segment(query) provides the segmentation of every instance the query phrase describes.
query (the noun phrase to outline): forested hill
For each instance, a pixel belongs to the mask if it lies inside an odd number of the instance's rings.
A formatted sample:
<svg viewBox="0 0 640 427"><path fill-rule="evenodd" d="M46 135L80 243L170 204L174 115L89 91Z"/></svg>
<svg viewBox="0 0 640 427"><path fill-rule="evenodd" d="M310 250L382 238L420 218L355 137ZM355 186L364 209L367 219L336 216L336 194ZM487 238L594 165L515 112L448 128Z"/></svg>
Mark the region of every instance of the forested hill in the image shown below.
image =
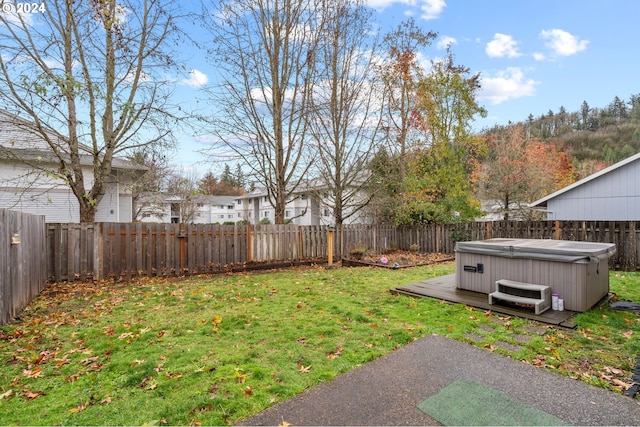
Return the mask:
<svg viewBox="0 0 640 427"><path fill-rule="evenodd" d="M522 122L510 124L506 126L523 125L528 138L557 143L559 149L569 154L575 166L582 170L587 164L600 163L613 164L640 151L640 94L635 94L624 100L616 96L609 105L602 107L592 107L585 100L578 111L570 112L561 106L557 112L549 111L545 114L536 117L532 114ZM505 128L501 126L487 130L486 134L493 134Z"/></svg>

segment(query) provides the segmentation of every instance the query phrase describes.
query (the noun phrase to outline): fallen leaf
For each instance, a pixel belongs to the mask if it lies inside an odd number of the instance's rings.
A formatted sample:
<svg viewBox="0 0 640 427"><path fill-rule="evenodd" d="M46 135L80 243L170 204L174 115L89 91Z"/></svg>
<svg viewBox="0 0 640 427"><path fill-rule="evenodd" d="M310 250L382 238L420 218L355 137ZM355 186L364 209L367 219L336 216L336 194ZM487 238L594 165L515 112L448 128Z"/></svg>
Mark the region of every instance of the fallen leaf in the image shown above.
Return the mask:
<svg viewBox="0 0 640 427"><path fill-rule="evenodd" d="M628 339L631 339L634 333L634 331L630 330L626 331L625 330L622 334L622 336Z"/></svg>
<svg viewBox="0 0 640 427"><path fill-rule="evenodd" d="M9 397L13 395L13 391L14 390L10 389L5 392L1 394L0 395L0 400L9 398Z"/></svg>
<svg viewBox="0 0 640 427"><path fill-rule="evenodd" d="M184 375L182 374L175 374L165 373L166 377L170 379L177 379L182 377Z"/></svg>
<svg viewBox="0 0 640 427"><path fill-rule="evenodd" d="M221 323L222 321L222 317L218 315L214 315L213 318L212 323L213 325L217 325Z"/></svg>
<svg viewBox="0 0 640 427"><path fill-rule="evenodd" d="M309 373L311 368L311 365L305 367L304 365L300 364L298 364L298 371L301 373Z"/></svg>
<svg viewBox="0 0 640 427"><path fill-rule="evenodd" d="M327 358L332 359L334 359L341 356L342 348L338 348L335 352L329 353L327 356Z"/></svg>
<svg viewBox="0 0 640 427"><path fill-rule="evenodd" d="M74 382L79 378L80 374L81 373L79 373L68 376L65 380L65 382L69 382L72 383Z"/></svg>
<svg viewBox="0 0 640 427"><path fill-rule="evenodd" d="M84 411L90 404L90 402L88 401L83 404L76 406L76 407L69 410L68 413L75 413Z"/></svg>
<svg viewBox="0 0 640 427"><path fill-rule="evenodd" d="M247 377L247 374L243 374L241 373L242 369L238 368L235 368L234 371L238 382L242 384L243 383L244 383Z"/></svg>
<svg viewBox="0 0 640 427"><path fill-rule="evenodd" d="M631 384L626 383L620 380L614 378L612 381L613 383L614 384L623 388L626 390L630 388L631 386Z"/></svg>
<svg viewBox="0 0 640 427"><path fill-rule="evenodd" d="M80 364L81 363L84 365L89 365L95 362L99 359L99 356L94 356L89 358L81 360Z"/></svg>
<svg viewBox="0 0 640 427"><path fill-rule="evenodd" d="M24 390L23 391L23 395L29 400L33 400L45 394L43 393L45 392L41 391L33 392L27 389L26 389Z"/></svg>
<svg viewBox="0 0 640 427"><path fill-rule="evenodd" d="M243 395L244 393L245 397L247 397L251 396L252 392L252 388L251 386L247 386L243 391Z"/></svg>
<svg viewBox="0 0 640 427"><path fill-rule="evenodd" d="M60 359L56 361L56 365L57 367L61 367L62 366L70 363L71 362L67 359Z"/></svg>
<svg viewBox="0 0 640 427"><path fill-rule="evenodd" d="M604 368L606 372L614 374L619 375L623 373L620 369L615 368L606 366L605 368Z"/></svg>
<svg viewBox="0 0 640 427"><path fill-rule="evenodd" d="M192 415L198 413L204 413L211 412L213 409L213 405L212 403L206 406L198 406L192 409L192 410L188 413Z"/></svg>
<svg viewBox="0 0 640 427"><path fill-rule="evenodd" d="M40 368L38 367L37 367L32 370L26 369L23 370L23 376L27 377L28 378L38 378L42 376L42 372Z"/></svg>
<svg viewBox="0 0 640 427"><path fill-rule="evenodd" d="M283 420L278 426L279 427L287 427L291 426L291 423L288 422Z"/></svg>
<svg viewBox="0 0 640 427"><path fill-rule="evenodd" d="M110 397L107 397L103 399L98 403L103 404L110 404L112 400Z"/></svg>

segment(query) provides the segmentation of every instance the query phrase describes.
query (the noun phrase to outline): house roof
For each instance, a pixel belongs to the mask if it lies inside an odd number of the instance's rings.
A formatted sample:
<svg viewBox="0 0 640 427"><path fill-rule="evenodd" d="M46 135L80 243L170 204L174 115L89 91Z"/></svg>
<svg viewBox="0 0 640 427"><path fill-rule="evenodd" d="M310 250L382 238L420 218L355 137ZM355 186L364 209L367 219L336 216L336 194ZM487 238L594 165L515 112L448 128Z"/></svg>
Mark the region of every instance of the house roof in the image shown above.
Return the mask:
<svg viewBox="0 0 640 427"><path fill-rule="evenodd" d="M235 200L237 199L237 196L220 195L196 195L189 199L189 202L200 203L205 203L214 206L224 206L233 205ZM170 203L177 203L186 202L185 197L179 194L167 193L146 193L141 196L140 200L141 202Z"/></svg>
<svg viewBox="0 0 640 427"><path fill-rule="evenodd" d="M0 148L6 153L3 156L0 150L0 158L13 158L25 161L43 162L56 163L58 159L45 141L38 137L38 131L34 124L20 117L6 111L0 109ZM126 159L119 157L112 158L112 169L140 171L145 171L149 168L136 164ZM91 148L83 144L79 144L80 158L80 164L84 166L89 166L93 164L93 157ZM46 129L46 131L52 139L59 141L64 141L64 137L54 130Z"/></svg>
<svg viewBox="0 0 640 427"><path fill-rule="evenodd" d="M531 203L528 207L546 207L548 201L585 184L626 165L634 162L640 159L640 153L636 154L610 166L600 171L586 177L578 181L544 197Z"/></svg>

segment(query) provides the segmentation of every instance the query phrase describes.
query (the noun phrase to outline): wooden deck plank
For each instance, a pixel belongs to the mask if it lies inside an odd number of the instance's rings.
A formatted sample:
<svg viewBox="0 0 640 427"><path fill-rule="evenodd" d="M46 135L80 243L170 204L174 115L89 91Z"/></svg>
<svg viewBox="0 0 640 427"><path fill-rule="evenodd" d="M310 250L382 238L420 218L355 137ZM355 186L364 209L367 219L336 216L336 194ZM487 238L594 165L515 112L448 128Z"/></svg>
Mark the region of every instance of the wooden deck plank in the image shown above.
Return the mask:
<svg viewBox="0 0 640 427"><path fill-rule="evenodd" d="M456 288L455 278L455 274L437 277L433 279L391 289L392 293L403 294L416 297L430 297L455 303L459 303L482 309L520 317L568 328L575 328L576 326L572 319L576 313L568 310L560 311L548 310L540 314L536 315L533 310L519 309L503 305L495 304L491 306L488 302L488 295L483 293L475 292Z"/></svg>

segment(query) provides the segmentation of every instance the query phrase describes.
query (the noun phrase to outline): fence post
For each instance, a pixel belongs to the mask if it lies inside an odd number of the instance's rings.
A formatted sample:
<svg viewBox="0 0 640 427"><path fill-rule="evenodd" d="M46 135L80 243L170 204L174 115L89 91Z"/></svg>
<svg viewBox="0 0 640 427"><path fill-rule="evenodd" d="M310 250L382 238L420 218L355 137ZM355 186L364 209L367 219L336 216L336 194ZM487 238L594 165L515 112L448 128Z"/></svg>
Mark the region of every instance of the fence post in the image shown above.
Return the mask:
<svg viewBox="0 0 640 427"><path fill-rule="evenodd" d="M247 257L247 261L252 263L253 259L253 228L252 224L247 224L247 253L248 251Z"/></svg>
<svg viewBox="0 0 640 427"><path fill-rule="evenodd" d="M555 220L555 240L560 240L560 222L559 220Z"/></svg>
<svg viewBox="0 0 640 427"><path fill-rule="evenodd" d="M94 254L93 261L93 280L98 281L103 280L103 228L101 223L94 223L94 236L93 243L94 247L93 254Z"/></svg>
<svg viewBox="0 0 640 427"><path fill-rule="evenodd" d="M334 238L333 234L333 230L330 226L328 229L328 244L327 251L328 261L328 265L332 265L333 263L333 242Z"/></svg>

